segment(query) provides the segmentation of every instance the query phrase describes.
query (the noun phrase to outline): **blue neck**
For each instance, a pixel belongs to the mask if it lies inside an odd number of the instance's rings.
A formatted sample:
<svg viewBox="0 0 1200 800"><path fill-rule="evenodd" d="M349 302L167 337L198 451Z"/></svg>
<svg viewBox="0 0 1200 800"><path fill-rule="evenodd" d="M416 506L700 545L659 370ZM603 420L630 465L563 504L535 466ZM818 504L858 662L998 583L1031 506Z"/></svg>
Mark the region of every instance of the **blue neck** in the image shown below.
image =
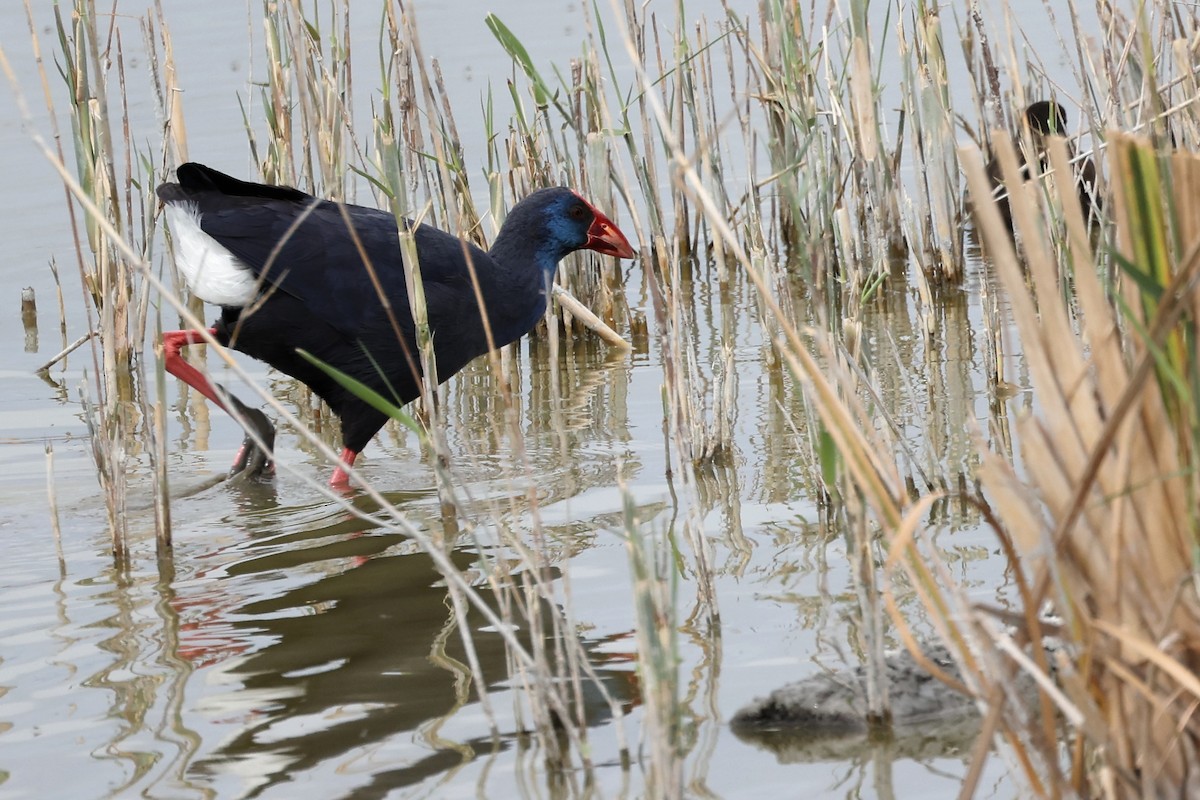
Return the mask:
<svg viewBox="0 0 1200 800"><path fill-rule="evenodd" d="M545 313L559 261L569 252L551 239L535 239L518 235L506 235L503 229L489 252L496 269L495 281L499 291L494 295L498 304L489 311L497 344L505 344L516 340L533 328Z"/></svg>

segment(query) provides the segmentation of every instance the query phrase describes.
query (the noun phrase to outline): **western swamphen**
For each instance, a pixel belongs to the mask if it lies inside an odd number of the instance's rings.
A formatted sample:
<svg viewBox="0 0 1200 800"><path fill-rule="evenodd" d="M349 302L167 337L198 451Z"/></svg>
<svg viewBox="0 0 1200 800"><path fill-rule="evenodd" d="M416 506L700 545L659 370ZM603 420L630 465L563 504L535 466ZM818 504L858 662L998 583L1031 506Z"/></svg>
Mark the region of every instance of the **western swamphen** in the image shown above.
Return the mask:
<svg viewBox="0 0 1200 800"><path fill-rule="evenodd" d="M222 344L257 358L311 387L341 419L344 449L330 485L347 486L349 466L388 418L296 352L302 349L401 406L419 396L422 376L395 216L387 211L317 199L294 188L241 181L199 164L186 162L177 169L177 182L158 186L174 242L176 264L193 294L223 309L211 335ZM430 325L438 379L444 382L477 356L521 338L544 314L558 262L571 252L584 248L626 259L635 255L628 241L612 221L569 188L539 189L512 208L489 253L426 224L412 226ZM165 368L229 412L231 407L270 444L275 434L265 416L218 389L179 354L182 347L204 341L198 331L164 332ZM253 468L249 454L257 451L259 468L267 459L248 436L232 472Z"/></svg>
<svg viewBox="0 0 1200 800"><path fill-rule="evenodd" d="M1045 149L1045 138L1050 135L1067 136L1067 124L1066 111L1060 103L1048 101L1037 101L1027 106L1024 116L1029 128L1035 152L1028 158L1020 152L1022 181L1028 181L1045 172L1049 167ZM1090 156L1076 160L1073 142L1067 142L1068 157L1072 160L1074 180L1084 217L1097 222L1103 206L1097 190L1096 164ZM1008 190L1004 184L999 161L992 155L985 166L1003 218L1011 229L1013 222ZM1037 173L1030 172L1032 166L1036 166Z"/></svg>

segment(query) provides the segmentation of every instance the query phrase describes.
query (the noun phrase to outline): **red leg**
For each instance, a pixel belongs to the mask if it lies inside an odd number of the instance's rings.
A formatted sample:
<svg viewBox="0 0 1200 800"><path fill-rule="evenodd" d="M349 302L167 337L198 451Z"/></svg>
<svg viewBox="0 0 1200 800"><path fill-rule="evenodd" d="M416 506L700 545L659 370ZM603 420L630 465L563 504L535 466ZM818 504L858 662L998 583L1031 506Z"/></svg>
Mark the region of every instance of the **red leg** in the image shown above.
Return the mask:
<svg viewBox="0 0 1200 800"><path fill-rule="evenodd" d="M352 467L357 457L358 453L347 448L344 448L341 455L341 462L335 469L329 483L330 487L341 490L350 489L349 476L343 467Z"/></svg>
<svg viewBox="0 0 1200 800"><path fill-rule="evenodd" d="M211 382L201 373L181 356L181 349L185 346L206 342L199 331L181 330L177 331L165 332L162 337L165 355L164 362L165 369L199 392L220 407L228 412L228 407L219 397ZM209 333L215 336L217 331L210 328Z"/></svg>

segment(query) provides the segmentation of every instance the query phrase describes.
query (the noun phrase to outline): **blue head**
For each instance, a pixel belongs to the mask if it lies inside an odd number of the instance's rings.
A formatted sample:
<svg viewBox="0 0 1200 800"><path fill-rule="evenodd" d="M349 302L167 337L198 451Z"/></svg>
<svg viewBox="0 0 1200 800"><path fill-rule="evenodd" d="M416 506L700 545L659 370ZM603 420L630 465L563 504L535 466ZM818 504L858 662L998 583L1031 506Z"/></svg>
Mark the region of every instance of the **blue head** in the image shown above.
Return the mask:
<svg viewBox="0 0 1200 800"><path fill-rule="evenodd" d="M516 205L510 212L492 249L493 256L507 264L522 253L543 272L547 280L552 280L558 262L569 253L582 249L590 249L606 255L629 258L636 255L626 238L611 220L576 193L566 188L556 187L536 191Z"/></svg>
<svg viewBox="0 0 1200 800"><path fill-rule="evenodd" d="M512 341L529 331L544 314L558 262L572 251L590 249L603 254L626 258L636 255L627 240L612 221L576 193L566 188L549 188L534 192L512 208L489 252L496 269L497 291L491 295L495 340L502 344Z"/></svg>

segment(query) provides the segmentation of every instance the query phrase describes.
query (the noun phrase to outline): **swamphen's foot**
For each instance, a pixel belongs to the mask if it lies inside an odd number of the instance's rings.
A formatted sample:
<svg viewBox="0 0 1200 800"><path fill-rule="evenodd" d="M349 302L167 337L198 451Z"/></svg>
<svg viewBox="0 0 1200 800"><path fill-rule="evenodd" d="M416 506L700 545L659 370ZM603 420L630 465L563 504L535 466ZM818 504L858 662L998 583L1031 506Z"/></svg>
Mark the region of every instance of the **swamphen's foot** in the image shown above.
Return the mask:
<svg viewBox="0 0 1200 800"><path fill-rule="evenodd" d="M247 432L228 477L243 480L267 480L274 476L273 452L275 437L275 429L266 416L261 410L249 407L232 395L226 393L229 404L235 408L242 419Z"/></svg>

